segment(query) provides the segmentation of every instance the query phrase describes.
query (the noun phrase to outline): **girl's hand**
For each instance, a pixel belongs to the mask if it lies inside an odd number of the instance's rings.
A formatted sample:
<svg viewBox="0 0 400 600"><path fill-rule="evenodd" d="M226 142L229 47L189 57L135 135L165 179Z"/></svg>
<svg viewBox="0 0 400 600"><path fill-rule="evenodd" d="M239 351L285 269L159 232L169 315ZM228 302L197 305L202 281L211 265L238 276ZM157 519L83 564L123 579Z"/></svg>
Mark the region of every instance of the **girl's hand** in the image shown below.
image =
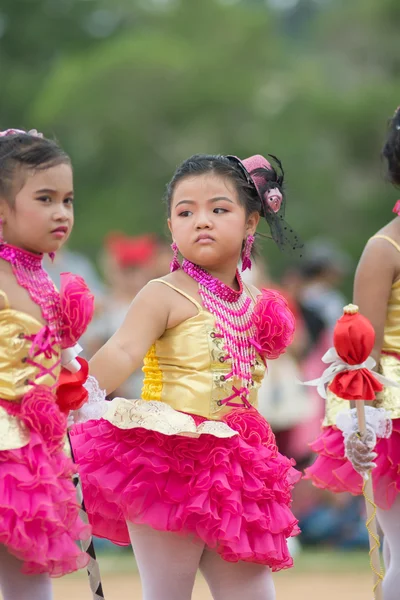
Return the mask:
<svg viewBox="0 0 400 600"><path fill-rule="evenodd" d="M370 472L376 465L374 461L378 455L374 450L377 439L373 428L367 425L365 433L362 435L356 432L351 433L347 438L345 442L345 447L346 455L352 464L354 469L359 473L364 476Z"/></svg>
<svg viewBox="0 0 400 600"><path fill-rule="evenodd" d="M89 363L90 372L97 380L101 389L105 390L108 395L120 386L131 374L142 366L144 356L152 345L165 332L173 302L174 292L161 283L153 282L146 285L134 299L122 325L103 347L97 352Z"/></svg>

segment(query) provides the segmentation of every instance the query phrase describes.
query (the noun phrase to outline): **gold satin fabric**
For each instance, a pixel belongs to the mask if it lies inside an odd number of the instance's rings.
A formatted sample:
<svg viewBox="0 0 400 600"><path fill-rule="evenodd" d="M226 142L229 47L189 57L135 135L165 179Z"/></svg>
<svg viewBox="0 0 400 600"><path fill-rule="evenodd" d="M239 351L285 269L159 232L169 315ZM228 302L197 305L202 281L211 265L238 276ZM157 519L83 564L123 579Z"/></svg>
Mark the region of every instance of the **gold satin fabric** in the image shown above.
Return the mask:
<svg viewBox="0 0 400 600"><path fill-rule="evenodd" d="M28 380L35 381L36 385L54 386L55 379L48 373L38 378L39 368L24 362L28 357L32 342L26 339L25 336L36 335L44 326L32 316L10 308L6 308L0 311L0 398L8 401L19 402L25 394L31 390L32 386L27 383ZM20 448L26 445L29 440L29 432L18 418L8 414L4 408L0 407L0 450L8 450ZM48 359L42 354L35 359L48 370L57 362L59 356L59 348L57 354ZM52 371L57 378L60 370L59 366Z"/></svg>
<svg viewBox="0 0 400 600"><path fill-rule="evenodd" d="M145 378L142 393L143 400L154 400L164 402L176 410L204 417L213 420L218 420L231 411L233 407L223 406L219 402L232 395L232 386L241 387L240 382L230 379L224 382L224 378L231 370L231 361L224 361L223 339L215 337L215 316L201 308L198 314L175 327L166 331L149 351L144 361ZM249 401L253 406L257 406L257 393L266 369L258 357L253 370L254 385L250 392ZM232 402L242 402L237 397Z"/></svg>
<svg viewBox="0 0 400 600"><path fill-rule="evenodd" d="M27 380L35 381L37 385L52 386L56 380L50 375L46 374L37 379L39 368L24 362L28 357L32 343L23 337L37 334L44 326L30 315L8 308L0 311L0 398L13 401L18 401L33 387L27 384ZM59 358L59 353L47 360L42 353L36 360L48 370ZM57 367L53 372L57 379L61 368Z"/></svg>

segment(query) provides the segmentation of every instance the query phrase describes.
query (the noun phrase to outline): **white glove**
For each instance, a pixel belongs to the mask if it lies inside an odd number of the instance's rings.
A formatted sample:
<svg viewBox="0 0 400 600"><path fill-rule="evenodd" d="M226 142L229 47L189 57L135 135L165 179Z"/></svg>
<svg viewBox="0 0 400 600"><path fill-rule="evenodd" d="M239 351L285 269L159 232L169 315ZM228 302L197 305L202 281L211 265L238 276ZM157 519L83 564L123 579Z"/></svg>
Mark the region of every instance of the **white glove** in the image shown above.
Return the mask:
<svg viewBox="0 0 400 600"><path fill-rule="evenodd" d="M84 385L85 388L88 392L88 400L81 408L75 411L71 411L68 417L68 423L72 423L69 427L75 424L85 422L89 420L96 420L101 418L105 414L109 407L109 403L106 399L106 395L105 390L100 389L97 379L90 375Z"/></svg>
<svg viewBox="0 0 400 600"><path fill-rule="evenodd" d="M392 432L392 421L388 412L384 409L365 406L366 431L362 436L359 432L358 420L356 409L346 410L338 414L336 421L336 425L343 433L345 450L345 454L352 464L355 470L362 475L364 479L368 479L368 473L377 465L374 461L378 455L374 450L378 438L389 438Z"/></svg>
<svg viewBox="0 0 400 600"><path fill-rule="evenodd" d="M357 432L352 432L345 440L345 454L352 464L355 470L363 476L367 478L369 472L377 465L374 461L378 455L374 450L377 439L374 430L367 424L366 431L362 435Z"/></svg>

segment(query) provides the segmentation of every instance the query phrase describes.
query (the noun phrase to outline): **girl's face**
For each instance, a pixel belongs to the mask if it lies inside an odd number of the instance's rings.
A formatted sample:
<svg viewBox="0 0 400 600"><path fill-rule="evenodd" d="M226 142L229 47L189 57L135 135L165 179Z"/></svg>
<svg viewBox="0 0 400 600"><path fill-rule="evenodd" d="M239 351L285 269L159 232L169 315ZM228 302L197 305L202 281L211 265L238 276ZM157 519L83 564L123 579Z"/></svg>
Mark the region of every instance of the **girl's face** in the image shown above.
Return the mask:
<svg viewBox="0 0 400 600"><path fill-rule="evenodd" d="M46 169L26 172L24 186L16 193L14 206L11 206L2 198L0 208L3 221L3 236L5 241L13 245L35 253L48 253L57 251L68 239L71 232L74 220L73 207L73 177L71 165L64 163Z"/></svg>
<svg viewBox="0 0 400 600"><path fill-rule="evenodd" d="M171 202L171 215L168 224L174 240L183 256L192 262L208 270L218 270L226 264L238 264L243 241L249 234L254 234L259 220L259 213L254 213L247 218L244 206L240 204L238 193L234 184L229 178L209 173L200 175L189 176L177 183Z"/></svg>

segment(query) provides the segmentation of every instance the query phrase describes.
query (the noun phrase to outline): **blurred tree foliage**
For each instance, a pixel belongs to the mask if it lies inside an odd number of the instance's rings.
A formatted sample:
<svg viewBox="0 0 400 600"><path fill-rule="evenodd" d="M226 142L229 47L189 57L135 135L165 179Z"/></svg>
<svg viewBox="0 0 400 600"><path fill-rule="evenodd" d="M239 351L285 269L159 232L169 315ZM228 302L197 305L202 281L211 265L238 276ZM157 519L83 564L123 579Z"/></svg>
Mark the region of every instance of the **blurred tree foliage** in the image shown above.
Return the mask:
<svg viewBox="0 0 400 600"><path fill-rule="evenodd" d="M400 16L398 0L220 0L3 0L0 9L0 65L3 83L0 98L0 125L35 127L58 138L71 155L75 166L77 220L72 244L94 256L104 235L113 228L134 234L150 230L165 232L165 211L161 201L165 186L177 165L191 153L277 154L285 165L288 197L287 219L305 239L324 234L337 241L357 259L368 236L389 219L396 192L385 183L380 154L387 119L400 102L398 33ZM264 243L265 252L278 271L286 260L269 242Z"/></svg>

